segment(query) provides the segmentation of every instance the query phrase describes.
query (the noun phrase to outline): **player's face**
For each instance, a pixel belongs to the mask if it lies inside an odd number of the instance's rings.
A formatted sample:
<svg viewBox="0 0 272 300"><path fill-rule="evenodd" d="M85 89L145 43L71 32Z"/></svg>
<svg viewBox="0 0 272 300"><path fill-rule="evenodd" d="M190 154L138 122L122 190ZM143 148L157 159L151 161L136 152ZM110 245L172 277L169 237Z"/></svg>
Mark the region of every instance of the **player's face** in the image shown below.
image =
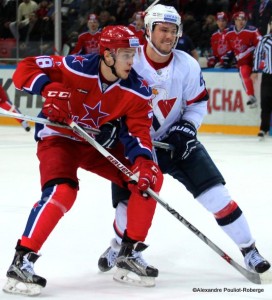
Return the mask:
<svg viewBox="0 0 272 300"><path fill-rule="evenodd" d="M99 25L98 21L94 20L96 21L91 20L93 21L88 21L88 26L89 30L93 32L98 30Z"/></svg>
<svg viewBox="0 0 272 300"><path fill-rule="evenodd" d="M241 18L236 18L235 21L235 26L238 31L239 31L243 28L245 27L247 21L245 20L247 19Z"/></svg>
<svg viewBox="0 0 272 300"><path fill-rule="evenodd" d="M134 48L120 48L119 50L118 48L115 58L115 69L117 74L119 78L123 79L127 79L132 67L133 61L136 51L136 49Z"/></svg>
<svg viewBox="0 0 272 300"><path fill-rule="evenodd" d="M167 23L157 23L153 31L151 36L151 40L153 44L161 53L166 55L171 53L172 48L173 48L176 41L177 35L177 27L175 24Z"/></svg>
<svg viewBox="0 0 272 300"><path fill-rule="evenodd" d="M144 20L141 18L136 18L135 23L137 29L139 30L143 28L144 28Z"/></svg>
<svg viewBox="0 0 272 300"><path fill-rule="evenodd" d="M227 21L224 19L221 19L217 20L217 25L220 31L223 31L227 26Z"/></svg>

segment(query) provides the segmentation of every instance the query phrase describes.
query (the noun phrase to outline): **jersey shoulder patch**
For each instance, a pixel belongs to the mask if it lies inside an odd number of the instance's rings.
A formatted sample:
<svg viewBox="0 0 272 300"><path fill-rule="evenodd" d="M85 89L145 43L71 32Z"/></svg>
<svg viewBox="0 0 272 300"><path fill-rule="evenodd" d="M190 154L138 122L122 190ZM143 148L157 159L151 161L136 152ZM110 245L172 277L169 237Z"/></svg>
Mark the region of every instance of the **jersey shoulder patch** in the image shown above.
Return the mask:
<svg viewBox="0 0 272 300"><path fill-rule="evenodd" d="M74 72L87 74L88 75L97 75L98 73L99 59L100 59L99 55L93 54L88 54L86 55L69 55L64 58L65 63L67 68L74 71Z"/></svg>

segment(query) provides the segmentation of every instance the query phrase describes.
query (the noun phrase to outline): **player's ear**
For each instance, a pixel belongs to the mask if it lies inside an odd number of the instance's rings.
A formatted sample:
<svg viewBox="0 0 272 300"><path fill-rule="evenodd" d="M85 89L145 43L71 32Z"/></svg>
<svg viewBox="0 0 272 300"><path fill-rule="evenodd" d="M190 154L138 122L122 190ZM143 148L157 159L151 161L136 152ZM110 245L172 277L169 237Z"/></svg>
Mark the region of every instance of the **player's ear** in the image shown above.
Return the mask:
<svg viewBox="0 0 272 300"><path fill-rule="evenodd" d="M112 55L110 51L106 49L104 52L104 58L107 65L112 65L114 62Z"/></svg>

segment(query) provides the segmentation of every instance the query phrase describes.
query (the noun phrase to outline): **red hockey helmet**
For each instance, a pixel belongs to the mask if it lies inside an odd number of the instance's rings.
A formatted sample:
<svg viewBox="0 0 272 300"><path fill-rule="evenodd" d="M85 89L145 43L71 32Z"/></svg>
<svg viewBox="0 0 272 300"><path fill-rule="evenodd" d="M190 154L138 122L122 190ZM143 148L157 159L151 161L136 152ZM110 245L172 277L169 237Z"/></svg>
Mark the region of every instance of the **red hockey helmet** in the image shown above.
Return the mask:
<svg viewBox="0 0 272 300"><path fill-rule="evenodd" d="M247 20L247 15L246 13L242 11L237 11L239 12L234 13L232 17L233 19L234 20L239 19L243 20Z"/></svg>
<svg viewBox="0 0 272 300"><path fill-rule="evenodd" d="M139 40L131 30L125 26L121 25L109 25L111 26L107 26L102 30L99 44L100 46L100 55L104 55L103 54L106 49L113 50L111 49L126 48L136 48L140 47Z"/></svg>
<svg viewBox="0 0 272 300"><path fill-rule="evenodd" d="M223 20L228 21L228 17L226 13L224 12L218 12L216 15L216 20Z"/></svg>
<svg viewBox="0 0 272 300"><path fill-rule="evenodd" d="M138 11L137 13L136 11L135 19L140 19L144 20L146 13L143 11Z"/></svg>
<svg viewBox="0 0 272 300"><path fill-rule="evenodd" d="M95 14L89 14L88 17L88 21L93 22L98 22L99 20L98 21L98 16Z"/></svg>

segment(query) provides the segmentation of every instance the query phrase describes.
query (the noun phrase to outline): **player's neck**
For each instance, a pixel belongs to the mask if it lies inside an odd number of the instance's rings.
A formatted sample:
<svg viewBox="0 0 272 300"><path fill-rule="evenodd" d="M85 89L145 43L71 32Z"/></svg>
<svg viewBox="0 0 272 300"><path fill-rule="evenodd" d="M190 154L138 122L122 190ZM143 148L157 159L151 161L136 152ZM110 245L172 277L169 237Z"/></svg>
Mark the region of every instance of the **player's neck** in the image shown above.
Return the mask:
<svg viewBox="0 0 272 300"><path fill-rule="evenodd" d="M156 53L150 46L146 46L144 49L146 58L150 65L156 70L162 69L163 68L167 66L168 66L172 59L173 55L171 52L168 56L161 56ZM150 48L152 51L148 56L148 49L146 48ZM160 58L156 59L155 55L155 53L157 57L159 57Z"/></svg>

